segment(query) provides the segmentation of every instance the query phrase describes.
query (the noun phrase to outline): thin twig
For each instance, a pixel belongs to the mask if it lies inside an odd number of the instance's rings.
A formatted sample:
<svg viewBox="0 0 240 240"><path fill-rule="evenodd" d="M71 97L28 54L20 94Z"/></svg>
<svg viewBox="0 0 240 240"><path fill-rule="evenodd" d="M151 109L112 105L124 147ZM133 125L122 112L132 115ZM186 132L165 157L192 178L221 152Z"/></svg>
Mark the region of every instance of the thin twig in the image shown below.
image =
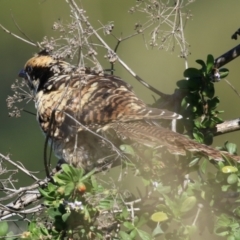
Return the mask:
<svg viewBox="0 0 240 240"><path fill-rule="evenodd" d="M163 93L147 83L130 68L125 62L118 57L118 60L121 65L136 79L142 84L149 89L157 94L162 97L165 97L169 95ZM93 32L93 33L97 38L105 47L108 51L114 53L114 52L108 45L100 36L97 32L91 25L87 19L84 15L82 11L81 12L74 0L69 0L69 4L74 8L81 17L86 24L90 27Z"/></svg>
<svg viewBox="0 0 240 240"><path fill-rule="evenodd" d="M36 47L40 47L40 45L27 40L11 32L7 29L1 24L0 23L0 28L2 28L2 30L16 38L31 45Z"/></svg>
<svg viewBox="0 0 240 240"><path fill-rule="evenodd" d="M28 37L21 29L17 23L11 11L11 16L14 23L17 28L22 35L26 38L27 38L28 41L33 43L33 40Z"/></svg>
<svg viewBox="0 0 240 240"><path fill-rule="evenodd" d="M32 174L26 169L20 166L16 163L11 160L8 156L4 156L4 155L0 153L0 158L1 158L6 161L10 163L11 164L16 167L30 177L36 181L39 181L39 179Z"/></svg>

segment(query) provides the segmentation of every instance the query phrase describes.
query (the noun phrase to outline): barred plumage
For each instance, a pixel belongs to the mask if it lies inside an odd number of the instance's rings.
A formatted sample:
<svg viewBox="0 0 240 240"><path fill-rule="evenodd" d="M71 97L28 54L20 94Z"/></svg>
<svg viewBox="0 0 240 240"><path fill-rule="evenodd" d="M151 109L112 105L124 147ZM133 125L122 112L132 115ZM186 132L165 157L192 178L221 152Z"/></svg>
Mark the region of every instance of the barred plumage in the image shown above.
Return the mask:
<svg viewBox="0 0 240 240"><path fill-rule="evenodd" d="M28 60L20 76L26 79L35 96L35 103L37 111L37 116L40 126L44 133L49 135L51 141L56 155L73 165L79 167L89 170L97 166L108 162L107 157L113 153L111 143L117 146L127 139L152 147L166 146L169 151L175 154L185 155L187 151L198 152L216 160L221 160L222 156L220 152L212 148L198 143L170 130L151 124L151 120L164 119L177 119L182 117L177 114L169 111L149 107L135 95L130 85L125 82L121 79L115 76L103 74L96 74L84 69L74 67L68 63L54 58L46 54L41 53ZM240 161L240 157L236 156L232 156L235 160ZM105 141L103 137L109 140Z"/></svg>

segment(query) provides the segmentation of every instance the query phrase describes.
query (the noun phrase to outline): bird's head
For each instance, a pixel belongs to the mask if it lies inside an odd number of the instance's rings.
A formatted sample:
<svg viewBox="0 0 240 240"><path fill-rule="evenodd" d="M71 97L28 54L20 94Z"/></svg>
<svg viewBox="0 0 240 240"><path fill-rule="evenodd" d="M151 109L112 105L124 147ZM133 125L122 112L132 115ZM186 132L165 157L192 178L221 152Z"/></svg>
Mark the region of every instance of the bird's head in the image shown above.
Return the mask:
<svg viewBox="0 0 240 240"><path fill-rule="evenodd" d="M40 90L44 87L44 85L51 77L56 76L60 74L65 74L69 73L72 69L74 67L68 63L64 61L55 58L50 55L45 51L42 51L36 55L28 60L25 65L23 69L19 72L19 77L24 78L27 82L31 90L35 92L39 91Z"/></svg>

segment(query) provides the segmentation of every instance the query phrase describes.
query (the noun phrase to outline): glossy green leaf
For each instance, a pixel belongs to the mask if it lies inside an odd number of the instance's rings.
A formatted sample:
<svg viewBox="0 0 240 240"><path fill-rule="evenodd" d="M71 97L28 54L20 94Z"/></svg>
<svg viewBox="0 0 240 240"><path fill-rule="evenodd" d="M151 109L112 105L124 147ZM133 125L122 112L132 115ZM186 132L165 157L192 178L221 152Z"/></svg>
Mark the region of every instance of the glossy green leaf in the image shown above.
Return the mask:
<svg viewBox="0 0 240 240"><path fill-rule="evenodd" d="M229 70L225 68L220 68L222 69L219 69L220 78L223 79L221 78L226 78L228 76L229 72Z"/></svg>
<svg viewBox="0 0 240 240"><path fill-rule="evenodd" d="M200 59L196 60L196 62L202 66L202 71L206 71L206 65L204 61Z"/></svg>
<svg viewBox="0 0 240 240"><path fill-rule="evenodd" d="M198 128L199 128L203 127L202 123L197 119L194 120L194 125Z"/></svg>
<svg viewBox="0 0 240 240"><path fill-rule="evenodd" d="M200 77L201 75L201 71L199 69L193 68L189 68L185 70L184 73L184 77L189 78L193 78Z"/></svg>
<svg viewBox="0 0 240 240"><path fill-rule="evenodd" d="M211 73L212 70L214 66L214 59L213 55L209 54L207 57L207 72L208 74Z"/></svg>

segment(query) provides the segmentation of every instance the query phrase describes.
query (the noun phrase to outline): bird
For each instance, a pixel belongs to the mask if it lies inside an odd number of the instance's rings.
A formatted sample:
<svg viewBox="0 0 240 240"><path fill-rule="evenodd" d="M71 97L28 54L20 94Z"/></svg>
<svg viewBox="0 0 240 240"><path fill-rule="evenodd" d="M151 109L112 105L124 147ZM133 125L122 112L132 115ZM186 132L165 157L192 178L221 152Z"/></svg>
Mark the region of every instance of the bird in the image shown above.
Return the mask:
<svg viewBox="0 0 240 240"><path fill-rule="evenodd" d="M58 58L51 54L45 51L41 52L30 58L18 75L25 80L33 94L37 113L37 120L42 130L52 147L57 158L61 159L77 168L81 168L87 171L112 164L110 160L113 156L117 157L120 151L119 146L125 142L135 143L156 149L164 146L170 153L178 155L185 155L189 152L202 155L216 161L224 161L222 154L233 159L240 163L240 157L226 152L222 152L211 147L197 142L183 135L163 127L155 122L161 119L179 119L183 116L167 110L149 107L134 93L132 86L119 77L102 72L98 73L85 67L78 67Z"/></svg>

